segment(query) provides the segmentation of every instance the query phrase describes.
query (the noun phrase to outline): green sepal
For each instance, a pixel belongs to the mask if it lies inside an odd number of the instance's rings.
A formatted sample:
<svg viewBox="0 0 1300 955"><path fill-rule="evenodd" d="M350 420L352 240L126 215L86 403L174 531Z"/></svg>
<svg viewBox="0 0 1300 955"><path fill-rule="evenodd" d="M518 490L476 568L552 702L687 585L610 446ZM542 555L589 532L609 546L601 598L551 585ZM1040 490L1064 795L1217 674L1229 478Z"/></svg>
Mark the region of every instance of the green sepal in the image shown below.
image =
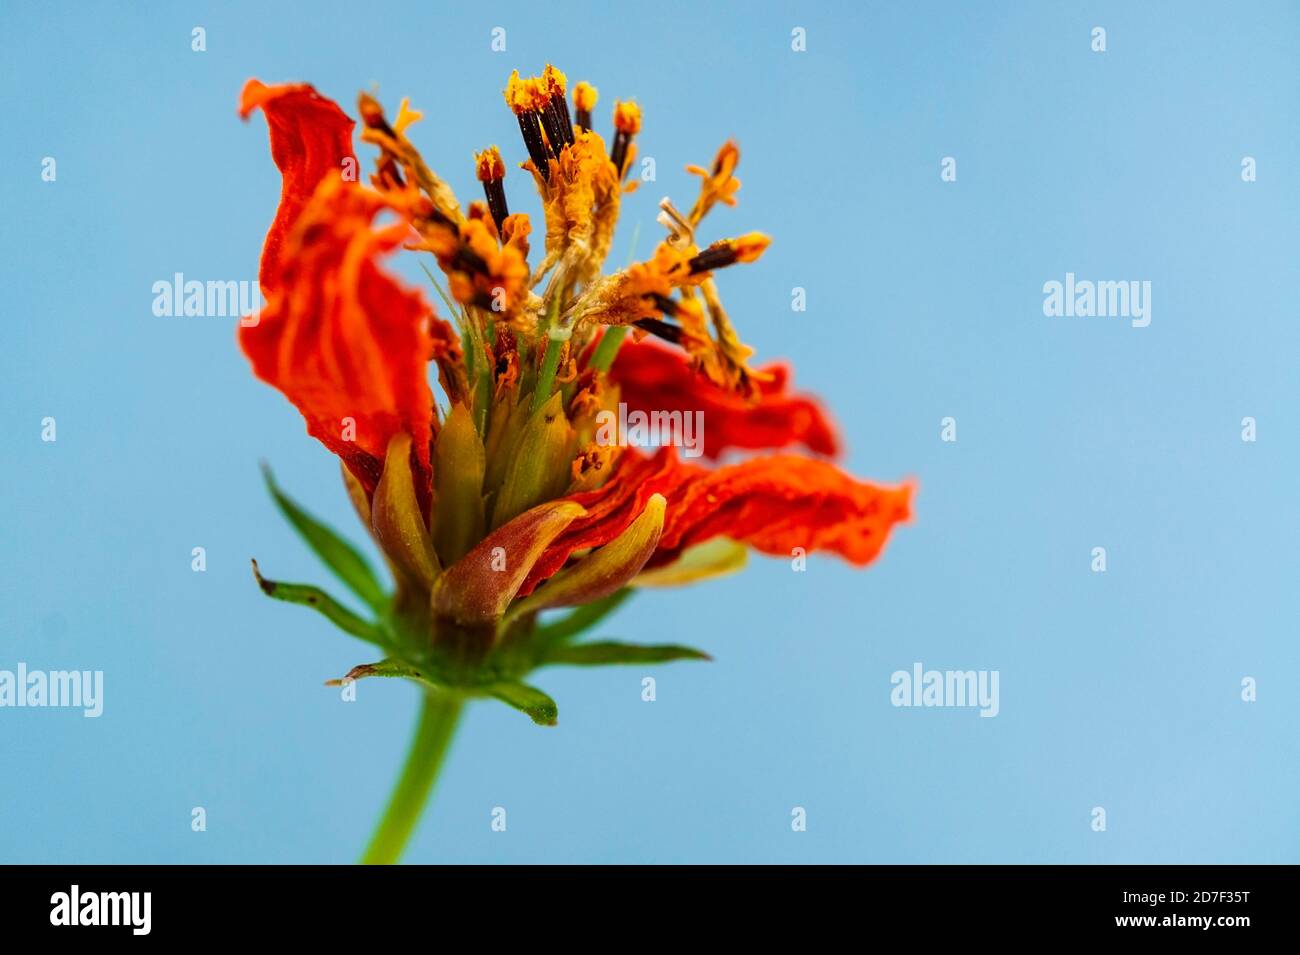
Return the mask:
<svg viewBox="0 0 1300 955"><path fill-rule="evenodd" d="M371 500L371 516L372 528L385 554L403 572L427 590L437 578L440 567L418 498L411 466L412 440L409 434L402 432L391 437L386 451L384 468Z"/></svg>
<svg viewBox="0 0 1300 955"><path fill-rule="evenodd" d="M267 488L281 513L328 568L359 598L378 613L387 604L387 596L365 557L350 543L306 511L280 489L269 467L263 463L262 469Z"/></svg>
<svg viewBox="0 0 1300 955"><path fill-rule="evenodd" d="M594 642L575 645L562 645L551 649L541 661L541 665L565 664L569 665L592 666L623 664L661 663L679 660L713 660L708 654L693 648L677 645L641 645L612 642Z"/></svg>
<svg viewBox="0 0 1300 955"><path fill-rule="evenodd" d="M287 583L266 579L261 575L257 562L252 560L253 572L259 586L266 595L278 600L309 606L316 610L345 632L381 647L386 645L384 633L380 628L353 613L320 588L310 585Z"/></svg>
<svg viewBox="0 0 1300 955"><path fill-rule="evenodd" d="M525 713L538 725L555 726L558 718L558 707L551 697L537 688L518 682L502 682L486 687L485 693Z"/></svg>
<svg viewBox="0 0 1300 955"><path fill-rule="evenodd" d="M418 668L397 659L385 659L372 664L363 664L353 667L343 678L326 681L326 686L338 686L349 680L355 681L362 678L373 677L409 678L430 686L434 685Z"/></svg>

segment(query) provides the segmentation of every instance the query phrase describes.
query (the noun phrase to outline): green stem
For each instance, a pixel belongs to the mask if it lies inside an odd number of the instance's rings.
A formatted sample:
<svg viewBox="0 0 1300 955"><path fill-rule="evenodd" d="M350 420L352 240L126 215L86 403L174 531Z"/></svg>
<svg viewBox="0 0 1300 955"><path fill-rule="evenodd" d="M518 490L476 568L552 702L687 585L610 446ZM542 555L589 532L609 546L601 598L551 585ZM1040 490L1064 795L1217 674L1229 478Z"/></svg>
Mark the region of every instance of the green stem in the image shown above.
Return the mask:
<svg viewBox="0 0 1300 955"><path fill-rule="evenodd" d="M548 336L547 345L542 366L534 392L531 410L535 413L545 405L550 396L558 368L561 353L564 347L565 339Z"/></svg>
<svg viewBox="0 0 1300 955"><path fill-rule="evenodd" d="M361 860L362 864L392 864L397 862L415 827L434 786L441 765L449 748L464 702L460 696L450 692L434 691L425 694L416 730L405 765L382 818Z"/></svg>
<svg viewBox="0 0 1300 955"><path fill-rule="evenodd" d="M628 326L611 326L606 328L598 344L590 362L589 366L599 372L607 372L610 368L624 339L628 332Z"/></svg>
<svg viewBox="0 0 1300 955"><path fill-rule="evenodd" d="M539 328L539 332L547 337L547 343L542 364L533 393L531 408L535 414L546 403L550 396L563 347L569 336L567 331L556 328L561 302L564 297L563 283L558 281L558 272L547 309ZM559 335L553 334L558 331Z"/></svg>
<svg viewBox="0 0 1300 955"><path fill-rule="evenodd" d="M590 362L590 367L601 373L609 371L620 347L629 330L629 326L609 326L605 330ZM635 253L642 225L638 222L635 227L629 249L628 266L635 262Z"/></svg>

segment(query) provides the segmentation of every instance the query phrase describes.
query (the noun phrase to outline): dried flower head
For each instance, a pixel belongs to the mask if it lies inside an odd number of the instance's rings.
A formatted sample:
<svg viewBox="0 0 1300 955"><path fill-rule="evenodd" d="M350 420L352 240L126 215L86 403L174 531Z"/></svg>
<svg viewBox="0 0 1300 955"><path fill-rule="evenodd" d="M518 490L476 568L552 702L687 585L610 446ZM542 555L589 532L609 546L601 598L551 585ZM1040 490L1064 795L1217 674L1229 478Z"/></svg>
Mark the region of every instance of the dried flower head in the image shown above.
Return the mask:
<svg viewBox="0 0 1300 955"><path fill-rule="evenodd" d="M408 135L422 116L403 100L392 122L374 95L359 96L360 139L376 149L368 185L357 181L352 118L308 85L245 85L240 112L263 111L284 187L260 263L266 309L239 337L257 375L283 392L304 415L309 431L340 457L350 499L389 566L391 594L359 553L270 484L279 507L370 611L358 616L315 587L257 579L273 597L309 604L350 633L378 645L384 657L349 676L404 676L454 698L494 696L545 722L555 721L556 705L522 679L541 664L644 661L702 657L688 648L575 643L573 637L637 587L676 585L734 571L750 548L778 556L825 551L862 566L877 558L895 524L909 516L910 486L883 487L858 481L829 463L839 444L830 420L813 399L793 393L785 366L754 367L720 299L718 272L758 260L771 240L756 231L703 243L696 235L716 205L736 205L738 147L728 141L709 167L687 167L701 178L700 193L685 215L666 199L659 206L665 233L649 258L619 270L605 268L644 120L634 101L616 102L610 143L594 129L595 88L575 83L571 115L565 75L550 65L538 76L511 75L503 95L520 128L525 176L540 199L545 224L537 241L528 215L508 211L506 160L495 145L471 157L484 198L463 207L448 184L427 166ZM727 451L781 451L799 446L812 454L774 453L712 467L684 459L673 445L642 450L613 433L635 416L669 425L669 442L691 420L704 424L696 452L714 462ZM442 274L445 317L386 271L382 261L401 249L426 257ZM539 613L561 607L578 608L558 622L541 623Z"/></svg>

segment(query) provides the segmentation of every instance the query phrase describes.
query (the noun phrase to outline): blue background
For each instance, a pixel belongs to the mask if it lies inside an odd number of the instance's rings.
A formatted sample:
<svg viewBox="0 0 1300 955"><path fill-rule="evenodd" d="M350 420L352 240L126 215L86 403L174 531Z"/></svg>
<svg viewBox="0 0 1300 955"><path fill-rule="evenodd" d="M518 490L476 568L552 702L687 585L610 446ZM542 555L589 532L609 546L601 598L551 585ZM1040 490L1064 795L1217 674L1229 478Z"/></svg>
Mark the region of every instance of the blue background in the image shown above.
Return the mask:
<svg viewBox="0 0 1300 955"><path fill-rule="evenodd" d="M265 457L301 502L360 539L332 460L281 396L252 378L228 318L154 318L151 285L179 271L194 279L250 279L280 190L261 117L240 124L234 106L244 79L308 80L353 111L356 89L375 84L390 109L406 94L427 114L411 135L464 199L475 196L470 151L498 142L512 167L525 153L499 94L511 69L536 72L548 61L599 86L602 131L616 97L636 96L647 117L639 148L657 161L658 178L627 201L613 262L623 262L637 221L648 253L660 196L689 205L696 181L681 171L733 135L742 143L740 207L712 215L705 239L761 228L776 239L761 263L720 276L723 299L761 358L785 356L842 421L850 471L882 481L918 478L916 518L865 573L817 558L799 575L783 560L755 559L744 575L686 590L642 594L599 632L632 641L684 641L715 653L715 663L541 672L535 680L560 703L560 726L546 731L495 702L473 706L407 859L419 861L1297 862L1297 464L1300 141L1295 4L709 4L434 4L5 4L0 20L7 131L0 159L4 336L0 354L0 667L103 669L106 712L96 721L69 710L0 710L0 861L352 861L362 847L399 767L416 709L416 687L374 679L349 704L321 685L372 654L306 610L266 601L249 576L250 555L281 580L330 580L267 500L256 466ZM891 707L889 674L912 665L1001 671L1001 715ZM1150 279L1153 323L1043 317L1041 285L1069 271L1090 279ZM514 208L537 212L522 174L510 175ZM1108 548L1108 573L1089 572L1092 547ZM957 157L958 182L940 182L941 157ZM941 417L958 419L958 442L940 442ZM1258 443L1240 441L1244 415L1258 418ZM1242 677L1258 679L1259 702L1240 701ZM1092 26L1108 29L1108 52L1090 51ZM507 28L507 53L489 50L491 27ZM207 548L207 573L191 572L191 547ZM808 52L790 51L792 27L807 28ZM791 312L791 287L807 288L808 311ZM207 832L190 831L192 806L207 808ZM45 415L57 417L57 443L39 440ZM190 51L191 27L207 29L207 52ZM807 809L808 831L791 832L791 807ZM1108 832L1091 831L1091 807L1107 809ZM657 702L639 698L645 674L658 678ZM57 182L41 181L41 157L57 158ZM494 806L508 809L508 831L490 831ZM1258 182L1240 178L1245 155L1258 159Z"/></svg>

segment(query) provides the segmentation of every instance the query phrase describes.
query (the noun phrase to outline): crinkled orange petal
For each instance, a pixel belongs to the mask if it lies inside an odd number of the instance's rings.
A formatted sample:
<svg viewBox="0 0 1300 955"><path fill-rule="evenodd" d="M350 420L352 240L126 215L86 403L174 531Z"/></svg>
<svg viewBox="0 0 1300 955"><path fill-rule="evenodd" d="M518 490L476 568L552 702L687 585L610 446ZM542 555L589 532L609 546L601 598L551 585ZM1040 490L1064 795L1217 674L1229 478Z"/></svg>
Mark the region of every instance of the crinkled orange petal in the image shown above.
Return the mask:
<svg viewBox="0 0 1300 955"><path fill-rule="evenodd" d="M247 119L252 110L260 108L267 119L272 157L282 176L282 192L276 215L266 237L261 263L260 277L264 292L277 284L283 244L302 210L321 181L329 174L343 172L345 161L350 160L353 172L357 167L351 141L354 123L334 101L320 95L309 84L285 84L268 86L255 79L249 79L241 92L239 110L241 118Z"/></svg>
<svg viewBox="0 0 1300 955"><path fill-rule="evenodd" d="M427 490L434 405L426 365L435 348L430 329L440 336L452 335L418 292L403 287L379 268L375 259L401 245L412 233L404 221L373 230L374 217L389 207L380 195L334 176L324 178L285 241L276 283L256 324L240 327L240 342L258 377L282 391L306 418L308 431L344 460L369 491L373 491L390 439L403 431L411 435L418 487Z"/></svg>
<svg viewBox="0 0 1300 955"><path fill-rule="evenodd" d="M662 566L676 559L686 548L723 535L771 555L791 556L793 548L834 553L858 567L870 563L881 551L894 525L910 519L911 484L889 487L858 481L825 460L788 455L764 456L714 470L681 462L673 448L663 448L651 458L629 449L621 457L617 473L601 488L569 498L586 509L586 516L575 520L536 563L520 593L527 594L542 580L559 570L573 552L602 545L618 536L645 507L652 494L662 494L668 499L665 522L656 552L646 567Z"/></svg>
<svg viewBox="0 0 1300 955"><path fill-rule="evenodd" d="M683 549L721 535L745 542L763 553L788 557L797 546L809 553L828 550L857 566L865 566L879 555L894 525L910 519L911 484L889 487L858 481L827 461L790 455L772 455L713 470L692 467L693 475L680 485L672 500L670 515L653 562L657 565L676 558Z"/></svg>
<svg viewBox="0 0 1300 955"><path fill-rule="evenodd" d="M815 453L831 456L839 452L839 442L834 426L819 404L808 396L787 393L790 376L788 367L777 363L760 370L760 397L755 403L712 382L692 368L689 357L679 349L647 339L639 343L624 341L609 375L620 387L620 400L626 404L629 412L703 412L703 454L714 459L727 449L774 450L800 444Z"/></svg>

